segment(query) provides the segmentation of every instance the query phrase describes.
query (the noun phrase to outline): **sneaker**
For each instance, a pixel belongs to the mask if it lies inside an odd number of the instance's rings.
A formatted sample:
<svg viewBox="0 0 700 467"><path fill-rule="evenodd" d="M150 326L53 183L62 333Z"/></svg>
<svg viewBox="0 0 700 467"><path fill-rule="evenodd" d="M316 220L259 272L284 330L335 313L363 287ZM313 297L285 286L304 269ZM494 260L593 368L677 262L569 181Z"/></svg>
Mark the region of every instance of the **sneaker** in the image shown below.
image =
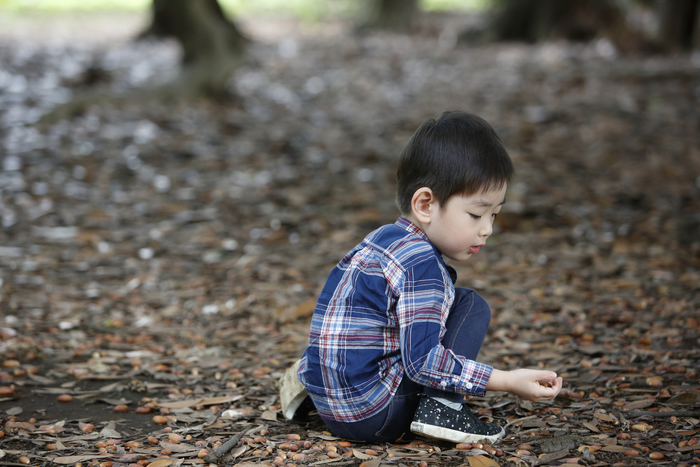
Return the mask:
<svg viewBox="0 0 700 467"><path fill-rule="evenodd" d="M297 360L285 373L279 381L280 395L280 403L283 416L288 420L292 420L295 416L297 411L308 396L307 392L298 377L298 368L301 360Z"/></svg>
<svg viewBox="0 0 700 467"><path fill-rule="evenodd" d="M496 424L484 422L474 415L468 407L463 404L460 410L452 409L428 396L424 395L421 399L410 428L413 433L432 438L458 443L472 443L484 440L488 443L492 443L505 436L505 430Z"/></svg>

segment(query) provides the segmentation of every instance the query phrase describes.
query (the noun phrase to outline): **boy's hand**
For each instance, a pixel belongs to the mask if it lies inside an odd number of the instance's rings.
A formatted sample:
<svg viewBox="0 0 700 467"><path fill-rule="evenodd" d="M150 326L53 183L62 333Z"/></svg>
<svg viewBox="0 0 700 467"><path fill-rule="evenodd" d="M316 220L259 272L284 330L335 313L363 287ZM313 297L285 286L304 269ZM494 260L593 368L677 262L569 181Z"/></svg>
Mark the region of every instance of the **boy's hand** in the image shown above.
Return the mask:
<svg viewBox="0 0 700 467"><path fill-rule="evenodd" d="M556 397L562 388L563 383L563 379L551 371L540 370L522 369L507 371L503 371L494 369L490 379L486 387L487 390L499 390L506 391L521 397L534 401Z"/></svg>
<svg viewBox="0 0 700 467"><path fill-rule="evenodd" d="M561 377L557 377L556 373L549 371L539 370L519 369L510 371L511 387L510 392L521 397L534 401L556 397L562 388L563 380Z"/></svg>

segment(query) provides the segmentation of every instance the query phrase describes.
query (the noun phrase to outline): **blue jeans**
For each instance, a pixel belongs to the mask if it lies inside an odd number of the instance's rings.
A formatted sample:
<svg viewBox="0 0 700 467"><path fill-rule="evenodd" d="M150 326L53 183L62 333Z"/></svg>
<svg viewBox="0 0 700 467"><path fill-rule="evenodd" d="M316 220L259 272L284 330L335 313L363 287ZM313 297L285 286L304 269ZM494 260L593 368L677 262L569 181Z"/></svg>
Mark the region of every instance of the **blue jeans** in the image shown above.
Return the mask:
<svg viewBox="0 0 700 467"><path fill-rule="evenodd" d="M347 423L323 419L326 424L335 435L346 439L378 443L393 442L400 438L407 439L411 437L410 425L422 394L460 402L464 400L464 395L422 386L404 377L396 394L384 409L367 419L356 422ZM441 345L457 354L472 360L476 360L490 323L491 314L489 306L484 299L473 290L464 288L455 288L455 299L446 323L446 332Z"/></svg>

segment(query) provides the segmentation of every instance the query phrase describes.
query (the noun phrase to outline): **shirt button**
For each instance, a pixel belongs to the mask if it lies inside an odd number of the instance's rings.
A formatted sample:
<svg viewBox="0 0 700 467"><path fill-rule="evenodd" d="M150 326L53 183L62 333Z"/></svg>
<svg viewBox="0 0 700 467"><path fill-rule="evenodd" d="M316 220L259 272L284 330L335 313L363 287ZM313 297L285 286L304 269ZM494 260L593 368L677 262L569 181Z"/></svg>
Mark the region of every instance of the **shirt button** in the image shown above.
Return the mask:
<svg viewBox="0 0 700 467"><path fill-rule="evenodd" d="M471 383L467 383L466 385L467 389L471 389L473 386L473 384Z"/></svg>
<svg viewBox="0 0 700 467"><path fill-rule="evenodd" d="M440 386L445 387L447 386L447 382L445 381L441 381L440 384Z"/></svg>

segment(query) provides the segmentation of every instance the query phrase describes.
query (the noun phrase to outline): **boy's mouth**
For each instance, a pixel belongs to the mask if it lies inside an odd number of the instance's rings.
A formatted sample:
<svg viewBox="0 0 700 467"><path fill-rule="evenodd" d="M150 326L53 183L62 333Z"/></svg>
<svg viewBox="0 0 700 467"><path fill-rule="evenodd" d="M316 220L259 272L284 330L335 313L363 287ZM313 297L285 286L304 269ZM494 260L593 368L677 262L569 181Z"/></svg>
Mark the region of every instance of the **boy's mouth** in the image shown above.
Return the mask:
<svg viewBox="0 0 700 467"><path fill-rule="evenodd" d="M477 254L479 251L481 247L486 246L483 244L481 245L475 246L471 246L469 249L470 254Z"/></svg>

